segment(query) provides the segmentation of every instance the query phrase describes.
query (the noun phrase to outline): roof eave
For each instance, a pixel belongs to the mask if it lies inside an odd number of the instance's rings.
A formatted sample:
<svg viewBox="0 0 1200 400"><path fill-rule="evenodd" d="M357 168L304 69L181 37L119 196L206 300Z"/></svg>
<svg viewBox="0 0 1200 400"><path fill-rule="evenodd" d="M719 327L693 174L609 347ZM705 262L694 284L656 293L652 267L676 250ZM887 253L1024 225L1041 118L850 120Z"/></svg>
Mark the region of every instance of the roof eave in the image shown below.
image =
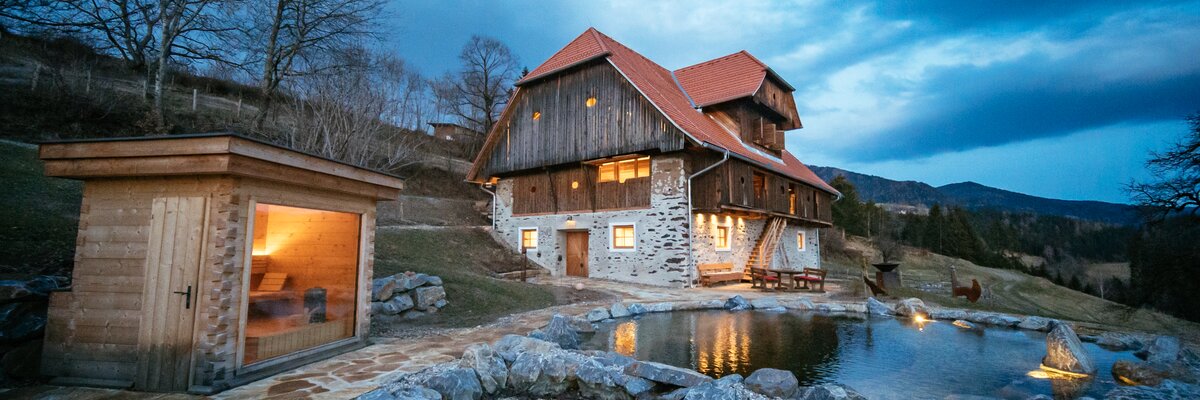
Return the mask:
<svg viewBox="0 0 1200 400"><path fill-rule="evenodd" d="M563 66L546 71L537 75L523 78L517 81L513 86L524 86L529 84L552 76L576 66L582 65L595 60L608 57L612 53L609 51L605 51L597 54Z"/></svg>

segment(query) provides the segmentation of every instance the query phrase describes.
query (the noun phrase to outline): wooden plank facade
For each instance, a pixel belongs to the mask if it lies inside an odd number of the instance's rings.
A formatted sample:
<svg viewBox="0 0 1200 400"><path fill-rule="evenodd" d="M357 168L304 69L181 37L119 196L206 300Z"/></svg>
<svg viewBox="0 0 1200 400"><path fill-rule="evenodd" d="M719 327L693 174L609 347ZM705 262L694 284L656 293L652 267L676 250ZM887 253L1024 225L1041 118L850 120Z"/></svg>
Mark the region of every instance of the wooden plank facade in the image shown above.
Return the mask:
<svg viewBox="0 0 1200 400"><path fill-rule="evenodd" d="M650 206L650 177L631 178L623 182L598 182L596 175L596 166L581 164L574 167L567 167L543 172L513 176L513 215L530 215L606 211L646 208Z"/></svg>
<svg viewBox="0 0 1200 400"><path fill-rule="evenodd" d="M353 229L358 240L348 244L357 255L353 287L370 288L376 200L396 196L403 182L394 177L271 146L228 134L216 134L129 140L44 143L40 153L47 166L47 175L85 180L72 288L51 294L41 371L63 384L101 383L143 390L212 393L337 352L328 346L311 349L301 358L286 356L255 365L243 365L238 361L244 339L248 286L251 274L251 249L255 202L357 214L362 219ZM353 337L336 345L343 349L363 345L369 325L369 289L350 294L357 301L356 315L344 321L353 325ZM238 158L269 164L267 169L239 169ZM295 173L308 172L314 179L304 185L295 183ZM164 158L189 160L170 169ZM127 165L129 169L112 169L112 165Z"/></svg>
<svg viewBox="0 0 1200 400"><path fill-rule="evenodd" d="M731 211L764 212L770 215L787 217L822 226L830 226L832 222L831 202L833 198L829 193L815 188L809 185L757 167L740 160L731 159L692 181L692 199L693 209L699 212L727 212ZM697 161L709 165L713 164L711 155Z"/></svg>
<svg viewBox="0 0 1200 400"><path fill-rule="evenodd" d="M591 62L565 73L522 87L508 106L498 128L499 137L488 153L480 177L499 176L520 171L640 152L665 152L683 150L686 136L666 118L614 68L604 60Z"/></svg>

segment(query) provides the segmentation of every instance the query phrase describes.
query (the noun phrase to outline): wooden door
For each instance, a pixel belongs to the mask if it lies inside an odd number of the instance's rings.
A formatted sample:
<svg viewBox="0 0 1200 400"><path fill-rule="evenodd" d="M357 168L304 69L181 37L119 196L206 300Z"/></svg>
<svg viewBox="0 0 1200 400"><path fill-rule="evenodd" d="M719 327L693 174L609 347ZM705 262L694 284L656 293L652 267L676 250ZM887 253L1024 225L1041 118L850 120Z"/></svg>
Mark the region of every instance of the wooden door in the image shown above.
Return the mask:
<svg viewBox="0 0 1200 400"><path fill-rule="evenodd" d="M182 391L188 389L191 372L197 302L199 295L199 271L205 239L205 227L207 223L207 199L203 197L171 197L154 199L151 213L152 217L149 243L147 249L142 302L142 316L139 329L137 374L135 378L134 389L152 391Z"/></svg>
<svg viewBox="0 0 1200 400"><path fill-rule="evenodd" d="M569 276L588 277L588 242L589 236L588 232L566 232L566 274Z"/></svg>

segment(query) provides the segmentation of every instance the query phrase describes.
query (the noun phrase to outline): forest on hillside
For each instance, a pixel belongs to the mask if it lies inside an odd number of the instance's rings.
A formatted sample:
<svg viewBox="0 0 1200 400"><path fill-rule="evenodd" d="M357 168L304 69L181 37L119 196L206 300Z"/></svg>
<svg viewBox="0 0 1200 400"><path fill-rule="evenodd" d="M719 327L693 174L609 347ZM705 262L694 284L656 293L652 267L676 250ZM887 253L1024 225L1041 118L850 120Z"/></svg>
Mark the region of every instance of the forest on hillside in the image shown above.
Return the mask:
<svg viewBox="0 0 1200 400"><path fill-rule="evenodd" d="M901 244L967 260L986 267L1012 269L1049 279L1059 285L1129 305L1156 308L1196 322L1200 319L1200 239L1200 113L1187 118L1190 130L1170 151L1152 154L1147 166L1154 174L1154 181L1129 184L1127 188L1141 212L1141 221L1135 225L1105 223L1058 216L934 204L927 215L891 213L872 202L862 200L855 186L844 176L838 175L829 182L844 195L832 205L835 228L845 233L869 238L882 250ZM1089 279L1088 268L1100 263L1129 263L1129 279L1115 276Z"/></svg>

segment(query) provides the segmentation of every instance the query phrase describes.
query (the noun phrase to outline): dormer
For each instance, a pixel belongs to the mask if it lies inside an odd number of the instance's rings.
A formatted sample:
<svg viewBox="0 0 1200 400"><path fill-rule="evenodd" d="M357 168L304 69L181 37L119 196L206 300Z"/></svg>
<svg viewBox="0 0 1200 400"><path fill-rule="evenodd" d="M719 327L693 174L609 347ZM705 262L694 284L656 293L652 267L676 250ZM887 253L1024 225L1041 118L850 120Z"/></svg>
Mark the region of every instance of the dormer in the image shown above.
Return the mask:
<svg viewBox="0 0 1200 400"><path fill-rule="evenodd" d="M792 93L795 89L763 63L744 50L736 53L676 70L674 74L680 85L690 97L695 107L728 130L738 135L743 142L778 155L784 150L784 132L802 127Z"/></svg>

